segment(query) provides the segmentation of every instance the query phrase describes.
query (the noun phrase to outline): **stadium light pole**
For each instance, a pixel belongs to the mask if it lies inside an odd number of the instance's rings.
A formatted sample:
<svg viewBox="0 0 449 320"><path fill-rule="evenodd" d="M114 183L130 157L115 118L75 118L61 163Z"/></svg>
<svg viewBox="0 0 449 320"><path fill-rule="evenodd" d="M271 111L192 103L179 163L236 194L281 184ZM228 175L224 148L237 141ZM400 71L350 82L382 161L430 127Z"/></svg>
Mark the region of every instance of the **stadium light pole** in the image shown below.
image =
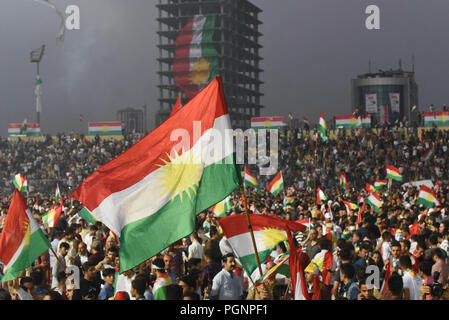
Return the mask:
<svg viewBox="0 0 449 320"><path fill-rule="evenodd" d="M40 100L41 93L41 89L40 84L41 86L40 74L39 65L41 61L44 54L45 48L45 44L39 48L32 51L31 50L30 57L30 62L32 63L36 63L37 72L36 73L36 80L35 89L36 101L37 123L40 124L40 113L42 108Z"/></svg>

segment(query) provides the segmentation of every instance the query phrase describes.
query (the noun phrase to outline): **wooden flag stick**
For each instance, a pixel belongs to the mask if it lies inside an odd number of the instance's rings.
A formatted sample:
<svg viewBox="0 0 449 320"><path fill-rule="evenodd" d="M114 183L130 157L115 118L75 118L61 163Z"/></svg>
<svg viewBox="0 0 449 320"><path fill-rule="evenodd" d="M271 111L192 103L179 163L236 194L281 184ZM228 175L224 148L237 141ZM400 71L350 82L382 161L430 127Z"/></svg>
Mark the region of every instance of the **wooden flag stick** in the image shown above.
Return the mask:
<svg viewBox="0 0 449 320"><path fill-rule="evenodd" d="M57 260L58 263L63 270L65 274L66 273L67 274L65 266L63 265L58 256L55 252L53 248L50 245L50 250L52 251L54 255Z"/></svg>
<svg viewBox="0 0 449 320"><path fill-rule="evenodd" d="M243 198L244 202L245 212L247 217L248 227L250 231L251 237L253 244L254 249L259 270L261 277L263 274L259 257L255 240L252 225L250 219L247 202L247 198L246 197L244 188L241 188ZM250 277L251 280L251 275L249 275Z"/></svg>

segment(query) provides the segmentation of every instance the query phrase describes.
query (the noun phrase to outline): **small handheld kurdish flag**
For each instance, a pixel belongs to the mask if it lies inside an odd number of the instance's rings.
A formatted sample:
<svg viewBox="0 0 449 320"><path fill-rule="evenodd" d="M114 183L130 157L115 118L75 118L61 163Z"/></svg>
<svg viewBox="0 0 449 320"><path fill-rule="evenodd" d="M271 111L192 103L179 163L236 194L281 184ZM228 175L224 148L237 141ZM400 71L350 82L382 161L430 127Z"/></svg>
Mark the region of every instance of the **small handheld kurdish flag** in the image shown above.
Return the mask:
<svg viewBox="0 0 449 320"><path fill-rule="evenodd" d="M47 223L50 228L52 228L56 227L56 225L62 211L62 206L57 206L56 208L54 207L55 205L53 204L49 211L44 215L42 217L42 221L43 223Z"/></svg>
<svg viewBox="0 0 449 320"><path fill-rule="evenodd" d="M284 266L286 266L288 272L288 264L286 265L284 264L288 261L289 257L289 254L281 259L270 269L260 278L255 282L255 286L256 288L258 287L267 281L270 277L270 276L276 272L280 273L279 272L279 270Z"/></svg>
<svg viewBox="0 0 449 320"><path fill-rule="evenodd" d="M275 197L284 189L284 185L283 180L282 173L280 170L278 173L269 184L267 188Z"/></svg>
<svg viewBox="0 0 449 320"><path fill-rule="evenodd" d="M319 125L318 129L321 134L322 141L326 141L328 140L327 131L327 127L325 119L323 114L322 112L319 121Z"/></svg>
<svg viewBox="0 0 449 320"><path fill-rule="evenodd" d="M305 231L306 227L300 223L289 221L276 217L265 215L250 215L250 219L253 231L260 263L264 263L278 243L288 240L288 236L287 232L295 233L299 231ZM255 250L253 245L246 215L232 215L219 220L218 221L235 255L240 261L244 269L251 276L258 267Z"/></svg>
<svg viewBox="0 0 449 320"><path fill-rule="evenodd" d="M367 203L374 207L374 211L377 213L381 212L380 211L380 207L382 207L383 203L380 198L380 196L376 193L378 192L372 192L374 193L370 193L370 194L366 200L366 204Z"/></svg>
<svg viewBox="0 0 449 320"><path fill-rule="evenodd" d="M2 283L13 280L18 276L19 272L27 268L44 252L50 248L50 244L32 215L24 199L18 190L15 190L8 212L0 238L0 259L5 266L4 270L4 274L2 278Z"/></svg>
<svg viewBox="0 0 449 320"><path fill-rule="evenodd" d="M346 174L342 172L341 174L340 172L340 186L345 192L349 192L349 186L347 182L346 175Z"/></svg>
<svg viewBox="0 0 449 320"><path fill-rule="evenodd" d="M325 201L327 200L327 196L324 193L320 188L321 187L318 187L317 194L317 204L321 204L321 201Z"/></svg>
<svg viewBox="0 0 449 320"><path fill-rule="evenodd" d="M28 190L27 179L24 177L19 173L20 174L16 174L13 180L13 183L16 189L17 189L20 191L27 192Z"/></svg>
<svg viewBox="0 0 449 320"><path fill-rule="evenodd" d="M370 193L375 192L376 192L376 188L372 185L368 183L366 183L365 190Z"/></svg>
<svg viewBox="0 0 449 320"><path fill-rule="evenodd" d="M255 188L259 191L258 183L257 180L250 172L247 168L245 168L244 179L244 185L246 186Z"/></svg>
<svg viewBox="0 0 449 320"><path fill-rule="evenodd" d="M210 210L213 212L215 217L217 218L221 218L226 217L231 209L232 209L233 205L231 200L231 196L228 196L223 200L212 207L211 208Z"/></svg>
<svg viewBox="0 0 449 320"><path fill-rule="evenodd" d="M422 185L419 191L417 202L419 204L421 204L429 208L436 206L440 206L441 204L434 192L431 189L424 185Z"/></svg>
<svg viewBox="0 0 449 320"><path fill-rule="evenodd" d="M391 165L386 165L386 178L388 179L392 179L398 181L402 181L403 178L401 174L399 169Z"/></svg>
<svg viewBox="0 0 449 320"><path fill-rule="evenodd" d="M383 186L387 185L387 180L375 180L374 187L377 190L381 189Z"/></svg>
<svg viewBox="0 0 449 320"><path fill-rule="evenodd" d="M356 204L349 202L343 201L346 208L346 210L349 214L350 211L354 211L358 209L359 208Z"/></svg>

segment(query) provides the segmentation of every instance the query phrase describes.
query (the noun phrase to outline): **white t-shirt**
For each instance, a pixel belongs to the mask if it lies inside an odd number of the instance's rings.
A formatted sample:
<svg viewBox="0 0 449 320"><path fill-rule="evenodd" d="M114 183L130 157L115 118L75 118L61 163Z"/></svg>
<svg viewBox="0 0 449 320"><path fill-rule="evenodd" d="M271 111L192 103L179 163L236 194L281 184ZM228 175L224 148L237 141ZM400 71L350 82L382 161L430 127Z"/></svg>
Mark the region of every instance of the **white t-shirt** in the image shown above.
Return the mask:
<svg viewBox="0 0 449 320"><path fill-rule="evenodd" d="M414 278L409 271L405 271L403 277L403 286L404 288L408 288L410 293L410 300L419 300L420 298L420 289L422 281L423 280L419 277L420 276L416 274Z"/></svg>
<svg viewBox="0 0 449 320"><path fill-rule="evenodd" d="M382 245L382 257L384 262L386 262L387 259L391 257L391 250L390 243L388 242L383 242Z"/></svg>
<svg viewBox="0 0 449 320"><path fill-rule="evenodd" d="M188 256L189 258L193 258L202 259L203 255L203 248L201 244L197 241L195 241L189 246L188 251Z"/></svg>
<svg viewBox="0 0 449 320"><path fill-rule="evenodd" d="M212 297L218 295L218 300L238 300L243 293L242 288L242 282L240 277L234 273L233 273L232 277L229 272L224 269L221 270L213 279L212 287L210 295Z"/></svg>

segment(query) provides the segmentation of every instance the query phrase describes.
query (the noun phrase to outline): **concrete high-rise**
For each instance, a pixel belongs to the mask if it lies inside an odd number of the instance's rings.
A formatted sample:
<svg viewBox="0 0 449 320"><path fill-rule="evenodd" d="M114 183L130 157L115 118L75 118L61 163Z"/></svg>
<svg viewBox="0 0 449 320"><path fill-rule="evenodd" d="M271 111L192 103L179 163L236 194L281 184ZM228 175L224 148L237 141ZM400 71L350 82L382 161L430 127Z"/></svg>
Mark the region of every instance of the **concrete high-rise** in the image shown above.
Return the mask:
<svg viewBox="0 0 449 320"><path fill-rule="evenodd" d="M259 31L259 27L262 22L258 18L261 10L250 1L244 0L160 0L156 6L159 11L158 19L159 25L158 35L159 39L158 49L159 77L159 108L156 118L156 125L158 125L168 117L174 105L179 94L184 92L176 85L173 65L175 61L176 41L181 30L197 15L213 15L215 19L215 25L211 39L207 45L212 46L216 50L218 59L218 73L222 78L233 128L250 128L250 118L260 116L260 111L263 107L260 102L262 81L260 81L260 75L263 71L260 67L261 58L258 51L263 47L259 44L259 40L262 35ZM186 103L188 99L183 93L182 98L182 104Z"/></svg>

